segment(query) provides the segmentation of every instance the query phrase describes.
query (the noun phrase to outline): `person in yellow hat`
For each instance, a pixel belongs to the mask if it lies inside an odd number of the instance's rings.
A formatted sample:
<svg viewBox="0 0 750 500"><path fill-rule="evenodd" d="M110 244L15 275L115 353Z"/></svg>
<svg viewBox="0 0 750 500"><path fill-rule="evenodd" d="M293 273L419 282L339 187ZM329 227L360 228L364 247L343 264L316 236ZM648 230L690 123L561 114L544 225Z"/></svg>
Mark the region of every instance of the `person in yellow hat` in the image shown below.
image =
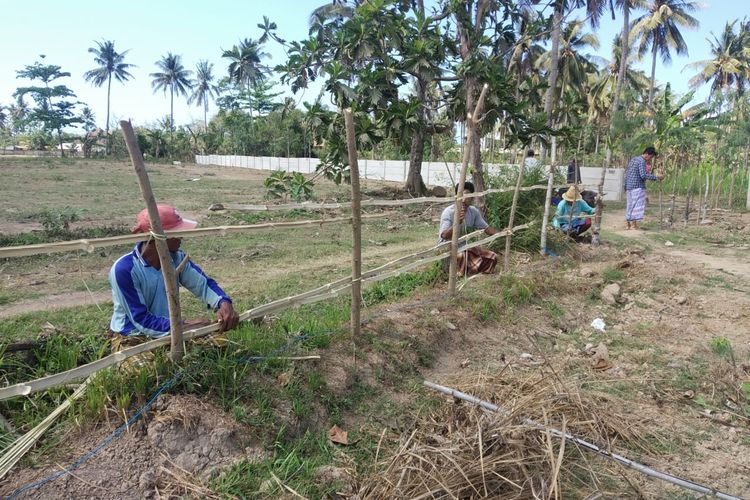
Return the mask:
<svg viewBox="0 0 750 500"><path fill-rule="evenodd" d="M595 215L595 209L583 200L578 185L571 185L565 194L563 194L562 199L557 206L555 217L553 219L553 226L557 229L567 234L572 237L577 237L581 235L591 227L591 219L587 217L581 217L582 213L589 215Z"/></svg>

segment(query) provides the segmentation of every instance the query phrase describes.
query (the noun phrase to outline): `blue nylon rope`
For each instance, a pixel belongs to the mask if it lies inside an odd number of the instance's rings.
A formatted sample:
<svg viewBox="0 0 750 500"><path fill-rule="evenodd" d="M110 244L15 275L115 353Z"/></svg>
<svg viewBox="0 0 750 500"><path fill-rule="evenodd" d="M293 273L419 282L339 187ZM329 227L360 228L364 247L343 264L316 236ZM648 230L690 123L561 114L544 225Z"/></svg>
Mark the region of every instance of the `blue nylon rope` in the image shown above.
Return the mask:
<svg viewBox="0 0 750 500"><path fill-rule="evenodd" d="M159 396L177 383L187 372L199 363L195 363L188 368L182 371L163 383L146 403L124 424L119 427L90 451L67 467L60 471L35 482L30 483L19 488L7 496L5 500L13 500L28 491L36 489L76 469L99 452L141 418L145 412L147 412ZM257 357L248 357L239 359L238 362L243 363L252 363L261 361L264 359L272 358L285 351L297 343L308 338L308 335L303 334L295 337L288 343L272 351L265 357L261 359Z"/></svg>

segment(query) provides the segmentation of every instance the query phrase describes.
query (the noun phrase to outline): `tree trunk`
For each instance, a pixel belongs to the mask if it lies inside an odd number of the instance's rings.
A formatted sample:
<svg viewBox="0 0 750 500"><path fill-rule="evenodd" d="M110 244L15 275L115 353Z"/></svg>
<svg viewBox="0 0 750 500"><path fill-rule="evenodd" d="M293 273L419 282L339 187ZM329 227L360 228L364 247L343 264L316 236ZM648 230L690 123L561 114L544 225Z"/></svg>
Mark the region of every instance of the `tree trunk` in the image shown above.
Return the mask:
<svg viewBox="0 0 750 500"><path fill-rule="evenodd" d="M417 98L420 104L418 113L417 126L413 132L408 175L406 182L405 188L408 193L414 196L421 196L426 192L426 188L421 173L424 151L425 121L426 83L420 78L416 79Z"/></svg>
<svg viewBox="0 0 750 500"><path fill-rule="evenodd" d="M110 109L111 83L111 73L108 78L107 101L107 107L105 127L106 145L105 154L107 155L111 154L111 140L109 134Z"/></svg>
<svg viewBox="0 0 750 500"><path fill-rule="evenodd" d="M425 194L427 190L421 175L421 169L423 160L424 146L423 129L419 126L413 133L410 155L408 176L406 182L405 188L408 193L413 196L421 196Z"/></svg>
<svg viewBox="0 0 750 500"><path fill-rule="evenodd" d="M652 64L651 73L649 94L648 101L648 108L651 109L653 105L653 101L655 88L655 76L657 53L657 49L655 41L652 47Z"/></svg>
<svg viewBox="0 0 750 500"><path fill-rule="evenodd" d="M621 58L612 106L610 114L609 135L611 140L614 130L615 117L618 111L627 68L627 60L629 53L629 37L630 29L629 22L630 0L625 0L623 7L623 25L620 36L621 44ZM605 163L606 169L611 166L612 153L610 140L607 145ZM598 135L597 137L597 150L598 148Z"/></svg>
<svg viewBox="0 0 750 500"><path fill-rule="evenodd" d="M555 2L555 8L553 18L553 24L551 54L550 69L548 80L548 88L545 98L544 111L547 116L547 126L552 128L552 111L554 103L554 96L559 70L559 49L561 34L561 28L564 2ZM544 163L546 156L546 147L541 149L540 161Z"/></svg>

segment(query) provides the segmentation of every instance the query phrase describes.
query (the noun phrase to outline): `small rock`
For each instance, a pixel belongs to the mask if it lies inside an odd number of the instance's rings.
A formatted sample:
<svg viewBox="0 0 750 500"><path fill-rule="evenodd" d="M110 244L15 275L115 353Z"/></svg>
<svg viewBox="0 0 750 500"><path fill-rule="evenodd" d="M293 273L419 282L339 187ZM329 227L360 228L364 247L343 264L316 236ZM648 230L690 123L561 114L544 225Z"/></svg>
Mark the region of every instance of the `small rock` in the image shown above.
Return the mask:
<svg viewBox="0 0 750 500"><path fill-rule="evenodd" d="M587 343L584 348L585 353L586 352L590 352L591 350L594 346L592 343Z"/></svg>
<svg viewBox="0 0 750 500"><path fill-rule="evenodd" d="M213 203L215 204L211 204L208 209L210 211L216 211L225 210L225 207L220 203Z"/></svg>
<svg viewBox="0 0 750 500"><path fill-rule="evenodd" d="M628 311L632 309L634 305L634 303L630 302L626 304L623 309L624 311Z"/></svg>
<svg viewBox="0 0 750 500"><path fill-rule="evenodd" d="M453 331L457 330L457 328L454 324L450 322L446 322L445 324L448 329Z"/></svg>
<svg viewBox="0 0 750 500"><path fill-rule="evenodd" d="M578 272L579 276L584 277L592 277L596 274L594 270L590 268L583 267Z"/></svg>
<svg viewBox="0 0 750 500"><path fill-rule="evenodd" d="M665 246L670 247L674 246L674 243L668 240L665 242Z"/></svg>
<svg viewBox="0 0 750 500"><path fill-rule="evenodd" d="M157 477L155 471L151 470L148 470L139 476L139 485L140 489L145 490L151 490L156 483Z"/></svg>
<svg viewBox="0 0 750 500"><path fill-rule="evenodd" d="M700 222L701 225L712 225L713 223L714 222L710 219L705 219Z"/></svg>
<svg viewBox="0 0 750 500"><path fill-rule="evenodd" d="M470 363L470 361L469 359L465 359L460 363L460 367L462 368L466 368Z"/></svg>
<svg viewBox="0 0 750 500"><path fill-rule="evenodd" d="M605 287L602 291L600 295L602 302L609 305L616 305L617 301L621 294L621 288L619 284L615 283L611 283Z"/></svg>
<svg viewBox="0 0 750 500"><path fill-rule="evenodd" d="M522 353L520 356L521 359L533 359L533 355L529 353Z"/></svg>
<svg viewBox="0 0 750 500"><path fill-rule="evenodd" d="M679 305L684 305L687 301L688 300L687 297L680 295L679 295L674 298L675 302Z"/></svg>
<svg viewBox="0 0 750 500"><path fill-rule="evenodd" d="M436 309L432 309L431 311L430 309L430 314L433 315L439 315L440 313L440 311Z"/></svg>
<svg viewBox="0 0 750 500"><path fill-rule="evenodd" d="M447 195L447 191L445 187L441 186L434 186L432 189L432 195L436 197L446 197Z"/></svg>

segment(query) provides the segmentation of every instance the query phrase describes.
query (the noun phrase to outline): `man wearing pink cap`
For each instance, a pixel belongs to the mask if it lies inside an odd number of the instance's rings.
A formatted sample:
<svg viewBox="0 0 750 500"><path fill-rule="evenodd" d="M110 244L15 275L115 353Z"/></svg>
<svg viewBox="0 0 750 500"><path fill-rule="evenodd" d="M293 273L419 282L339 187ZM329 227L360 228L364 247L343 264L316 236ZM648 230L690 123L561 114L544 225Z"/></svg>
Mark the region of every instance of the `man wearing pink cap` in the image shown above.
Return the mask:
<svg viewBox="0 0 750 500"><path fill-rule="evenodd" d="M143 336L158 338L169 334L170 326L167 296L155 241L151 237L136 244L133 251L119 258L112 267L109 274L114 306L110 327L111 331L122 336ZM237 326L240 317L234 310L229 296L193 262L188 262L177 277L178 283L189 290L215 312L224 332ZM198 222L183 218L171 205L159 204L158 211L162 226L165 231L196 228ZM166 242L176 268L186 256L180 249L181 238L167 238ZM138 214L133 233L150 233L151 229L147 209Z"/></svg>

